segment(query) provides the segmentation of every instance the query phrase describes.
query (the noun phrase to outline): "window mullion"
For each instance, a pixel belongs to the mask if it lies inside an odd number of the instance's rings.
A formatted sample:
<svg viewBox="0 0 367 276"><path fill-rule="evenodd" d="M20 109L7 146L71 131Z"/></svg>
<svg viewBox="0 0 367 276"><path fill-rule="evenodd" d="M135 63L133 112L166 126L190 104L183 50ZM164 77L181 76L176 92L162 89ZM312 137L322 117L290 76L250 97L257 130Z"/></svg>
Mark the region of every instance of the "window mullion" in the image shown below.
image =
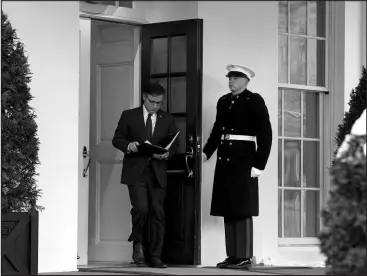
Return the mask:
<svg viewBox="0 0 367 276"><path fill-rule="evenodd" d="M287 83L290 84L290 51L291 48L290 43L290 4L289 0L287 4L288 12L288 23L287 21L288 27L288 31L287 42L288 40L287 54L288 58L287 59Z"/></svg>
<svg viewBox="0 0 367 276"><path fill-rule="evenodd" d="M304 216L304 212L305 208L304 207L304 203L305 195L303 189L303 165L304 145L303 139L304 135L304 127L303 129L304 124L303 119L304 121L304 93L305 92L301 91L301 155L300 160L300 184L301 192L300 190L301 196L301 202L300 200L301 208L301 237L303 237Z"/></svg>
<svg viewBox="0 0 367 276"><path fill-rule="evenodd" d="M285 172L284 163L284 140L283 138L281 139L282 143L281 144L282 148L281 152L282 156L281 158L282 166L282 187L281 185L282 200L281 204L282 220L281 224L282 228L282 237L284 237L284 201L285 203L284 196L284 180L285 182L284 175L284 170ZM282 87L281 91L282 105L282 136L284 136L284 113L284 90Z"/></svg>
<svg viewBox="0 0 367 276"><path fill-rule="evenodd" d="M310 52L309 49L309 17L308 19L309 11L309 1L306 1L306 37L306 85L309 85L309 71L310 65L309 67L310 62L309 53Z"/></svg>
<svg viewBox="0 0 367 276"><path fill-rule="evenodd" d="M324 127L324 117L322 112L322 108L324 104L324 97L321 93L320 95L319 106L319 139L320 137L319 146L319 161L320 159L319 168L319 186L320 190L319 195L319 210L321 210L323 205L323 200L324 196L325 188L324 184L320 184L325 182L323 181L324 153L324 135L323 131ZM322 222L322 218L323 217L319 216L319 231L321 230Z"/></svg>

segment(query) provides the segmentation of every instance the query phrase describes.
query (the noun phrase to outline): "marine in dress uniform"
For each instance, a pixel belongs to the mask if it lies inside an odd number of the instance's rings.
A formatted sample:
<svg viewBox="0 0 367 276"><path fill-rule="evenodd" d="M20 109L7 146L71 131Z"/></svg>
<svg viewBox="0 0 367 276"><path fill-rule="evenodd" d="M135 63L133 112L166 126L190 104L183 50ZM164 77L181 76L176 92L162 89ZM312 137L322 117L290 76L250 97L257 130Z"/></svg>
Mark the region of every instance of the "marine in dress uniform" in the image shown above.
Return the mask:
<svg viewBox="0 0 367 276"><path fill-rule="evenodd" d="M217 159L215 171L210 215L224 217L226 249L228 257L222 262L218 263L216 267L227 268L242 268L247 269L251 268L251 259L253 255L253 224L252 217L259 215L258 179L265 167L271 150L272 140L272 130L267 107L261 96L248 90L246 85L256 74L250 69L240 65L229 64L227 67L230 92L220 98L217 103L217 110L216 119L206 144L203 149L204 162L211 157L215 150L217 150Z"/></svg>

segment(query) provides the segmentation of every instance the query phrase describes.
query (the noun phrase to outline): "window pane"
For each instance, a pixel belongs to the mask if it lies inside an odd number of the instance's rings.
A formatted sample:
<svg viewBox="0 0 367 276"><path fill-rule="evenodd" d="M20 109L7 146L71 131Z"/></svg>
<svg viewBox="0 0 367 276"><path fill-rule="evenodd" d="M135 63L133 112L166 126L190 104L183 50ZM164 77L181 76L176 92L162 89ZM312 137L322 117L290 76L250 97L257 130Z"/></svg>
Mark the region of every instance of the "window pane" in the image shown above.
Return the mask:
<svg viewBox="0 0 367 276"><path fill-rule="evenodd" d="M326 20L325 19L326 9L326 5L325 1L310 1L309 4L309 36L325 37Z"/></svg>
<svg viewBox="0 0 367 276"><path fill-rule="evenodd" d="M285 190L284 193L284 237L301 237L301 210L300 206L301 202L301 191L295 191Z"/></svg>
<svg viewBox="0 0 367 276"><path fill-rule="evenodd" d="M295 34L299 34L306 35L307 33L307 17L306 12L307 10L306 1L291 1L290 4L290 29L291 33Z"/></svg>
<svg viewBox="0 0 367 276"><path fill-rule="evenodd" d="M154 83L158 83L164 88L165 92L165 96L162 104L160 108L162 110L168 112L167 107L167 93L168 95L169 91L167 91L167 78L155 78L150 80L152 81L150 82Z"/></svg>
<svg viewBox="0 0 367 276"><path fill-rule="evenodd" d="M133 8L133 1L119 1L119 7L132 8Z"/></svg>
<svg viewBox="0 0 367 276"><path fill-rule="evenodd" d="M319 218L320 214L320 195L318 191L305 191L304 200L304 229L304 234L303 232L304 237L317 237L318 234L320 229L320 222Z"/></svg>
<svg viewBox="0 0 367 276"><path fill-rule="evenodd" d="M175 118L176 125L179 131L180 131L179 138L179 147L178 152L181 153L185 153L186 151L186 118L178 117Z"/></svg>
<svg viewBox="0 0 367 276"><path fill-rule="evenodd" d="M279 1L279 21L278 28L279 32L286 33L288 32L288 2L286 1Z"/></svg>
<svg viewBox="0 0 367 276"><path fill-rule="evenodd" d="M279 39L278 44L279 42L278 49L278 81L282 83L288 83L288 36L284 35L279 35Z"/></svg>
<svg viewBox="0 0 367 276"><path fill-rule="evenodd" d="M280 89L278 89L278 136L282 136L283 135L282 130L282 108L283 110L282 103L282 90Z"/></svg>
<svg viewBox="0 0 367 276"><path fill-rule="evenodd" d="M175 36L177 37L172 37L171 42L171 72L186 72L187 52L187 44L186 46L187 41L187 37L185 36Z"/></svg>
<svg viewBox="0 0 367 276"><path fill-rule="evenodd" d="M280 188L278 191L278 237L282 237L282 191Z"/></svg>
<svg viewBox="0 0 367 276"><path fill-rule="evenodd" d="M320 178L320 163L319 142L315 141L304 141L303 162L303 187L314 187L319 188L320 186L319 180Z"/></svg>
<svg viewBox="0 0 367 276"><path fill-rule="evenodd" d="M319 86L325 86L325 40L309 39L309 63L310 61L309 68L309 83L310 85Z"/></svg>
<svg viewBox="0 0 367 276"><path fill-rule="evenodd" d="M284 186L289 187L300 187L301 185L300 179L301 173L300 175L301 169L301 142L293 140L285 140L284 143Z"/></svg>
<svg viewBox="0 0 367 276"><path fill-rule="evenodd" d="M292 36L290 42L290 82L293 84L306 84L306 80L307 50L307 42L306 38L302 37L296 37Z"/></svg>
<svg viewBox="0 0 367 276"><path fill-rule="evenodd" d="M282 185L282 141L280 138L278 141L278 186L281 187Z"/></svg>
<svg viewBox="0 0 367 276"><path fill-rule="evenodd" d="M301 135L301 93L298 91L288 90L284 90L284 135L287 136L296 137L300 137Z"/></svg>
<svg viewBox="0 0 367 276"><path fill-rule="evenodd" d="M170 93L169 97L170 107L169 109L170 113L182 112L186 112L186 77L172 77L171 80L171 86Z"/></svg>
<svg viewBox="0 0 367 276"><path fill-rule="evenodd" d="M319 110L319 102L320 94L311 92L313 93L304 92L303 95L303 136L309 138L319 138L319 123L320 119Z"/></svg>
<svg viewBox="0 0 367 276"><path fill-rule="evenodd" d="M151 58L152 56L151 65L151 74L166 73L167 73L167 55L168 57L167 51L168 47L167 42L167 38L158 38L156 39L152 39L152 52Z"/></svg>

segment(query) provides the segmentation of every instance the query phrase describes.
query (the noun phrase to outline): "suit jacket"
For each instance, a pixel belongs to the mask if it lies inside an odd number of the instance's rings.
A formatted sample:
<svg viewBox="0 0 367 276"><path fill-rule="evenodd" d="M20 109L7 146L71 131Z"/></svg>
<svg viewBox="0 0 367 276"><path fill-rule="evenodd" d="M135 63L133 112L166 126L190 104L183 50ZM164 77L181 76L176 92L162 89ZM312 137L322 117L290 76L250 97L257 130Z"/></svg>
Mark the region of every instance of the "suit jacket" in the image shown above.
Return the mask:
<svg viewBox="0 0 367 276"><path fill-rule="evenodd" d="M141 175L146 166L150 163L154 170L158 182L161 187L165 187L167 184L167 160L158 160L149 156L145 156L138 152L136 153L127 153L127 148L130 142L136 141L142 144L145 140L145 126L143 114L143 106L132 109L123 111L117 126L112 142L113 146L124 153L123 168L122 167L121 183L124 184L131 185L139 181ZM151 140L152 145L153 144L159 145L161 140L162 140L168 135L175 134L177 130L174 118L172 115L161 110L158 110L157 115L157 120ZM169 152L168 161L178 151L178 139L176 139L170 147Z"/></svg>

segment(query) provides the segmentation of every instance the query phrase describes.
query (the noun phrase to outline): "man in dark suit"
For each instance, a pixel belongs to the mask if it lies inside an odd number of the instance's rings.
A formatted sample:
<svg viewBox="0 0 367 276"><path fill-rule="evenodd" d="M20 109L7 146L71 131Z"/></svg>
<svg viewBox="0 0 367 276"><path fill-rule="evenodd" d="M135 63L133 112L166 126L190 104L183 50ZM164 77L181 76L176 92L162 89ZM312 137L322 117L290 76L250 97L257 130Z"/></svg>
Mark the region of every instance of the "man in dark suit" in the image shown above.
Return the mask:
<svg viewBox="0 0 367 276"><path fill-rule="evenodd" d="M150 156L139 151L139 144L143 143L147 140L158 146L166 137L176 133L177 129L173 116L161 110L160 109L165 96L165 92L162 86L156 83L143 90L143 105L137 108L123 111L114 135L112 142L113 146L125 153L124 156L121 183L128 185L129 194L132 207L131 213L133 226L129 241L133 241L133 261L138 264L142 264L146 262L151 266L163 268L167 267L160 259L163 244L165 228L165 219L163 207L166 193L167 177L167 161L177 152L178 146L177 138L165 154L154 154Z"/></svg>
<svg viewBox="0 0 367 276"><path fill-rule="evenodd" d="M207 161L217 149L217 159L214 178L210 215L224 217L227 258L222 262L218 263L216 267L225 268L235 268L250 269L253 255L253 225L252 216L259 216L258 178L264 169L270 153L272 142L272 131L267 108L263 99L259 94L251 92L246 88L249 81L255 75L253 71L243 66L231 64L227 66L230 92L218 99L216 120L206 144L203 149L203 160Z"/></svg>

